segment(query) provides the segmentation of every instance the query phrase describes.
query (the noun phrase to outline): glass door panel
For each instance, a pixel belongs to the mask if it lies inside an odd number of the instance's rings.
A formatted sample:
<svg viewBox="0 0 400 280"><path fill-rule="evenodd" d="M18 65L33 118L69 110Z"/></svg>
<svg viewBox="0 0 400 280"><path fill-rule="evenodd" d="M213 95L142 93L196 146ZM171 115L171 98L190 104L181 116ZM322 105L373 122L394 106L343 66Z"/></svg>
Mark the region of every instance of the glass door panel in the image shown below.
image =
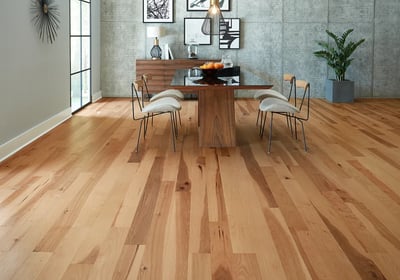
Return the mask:
<svg viewBox="0 0 400 280"><path fill-rule="evenodd" d="M81 108L81 73L76 73L78 74L71 75L71 111L73 112Z"/></svg>
<svg viewBox="0 0 400 280"><path fill-rule="evenodd" d="M85 37L81 39L82 41L82 56L81 54L82 60L82 70L85 70L90 68L91 61L90 60L90 52L91 48L90 43L90 37Z"/></svg>
<svg viewBox="0 0 400 280"><path fill-rule="evenodd" d="M78 37L72 37L71 40L71 47L70 51L71 61L71 73L75 73L80 71L81 69L81 39Z"/></svg>
<svg viewBox="0 0 400 280"><path fill-rule="evenodd" d="M90 35L90 3L88 3L82 2L82 11L81 9L82 15L82 35Z"/></svg>
<svg viewBox="0 0 400 280"><path fill-rule="evenodd" d="M87 70L87 71L82 72L82 103L84 104L88 104L91 100L91 70Z"/></svg>
<svg viewBox="0 0 400 280"><path fill-rule="evenodd" d="M70 8L70 13L71 35L80 35L81 33L80 28L81 30L81 12L80 5L81 1L77 0L71 0L70 3L71 3Z"/></svg>
<svg viewBox="0 0 400 280"><path fill-rule="evenodd" d="M70 62L71 100L71 111L74 112L80 109L91 102L91 17L91 8L90 1L84 0L70 0Z"/></svg>

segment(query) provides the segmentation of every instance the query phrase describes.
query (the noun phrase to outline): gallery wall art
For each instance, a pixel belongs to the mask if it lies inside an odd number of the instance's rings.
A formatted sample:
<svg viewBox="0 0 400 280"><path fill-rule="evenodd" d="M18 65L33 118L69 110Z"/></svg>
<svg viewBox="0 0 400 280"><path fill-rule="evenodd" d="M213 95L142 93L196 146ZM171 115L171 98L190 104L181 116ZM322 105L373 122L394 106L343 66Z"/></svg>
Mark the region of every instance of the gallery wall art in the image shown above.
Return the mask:
<svg viewBox="0 0 400 280"><path fill-rule="evenodd" d="M143 23L170 23L174 22L174 0L143 0Z"/></svg>
<svg viewBox="0 0 400 280"><path fill-rule="evenodd" d="M220 24L219 46L220 49L239 49L240 47L240 19L238 18L224 18L224 24Z"/></svg>
<svg viewBox="0 0 400 280"><path fill-rule="evenodd" d="M207 11L209 8L210 4L210 0L187 0L187 11ZM220 0L219 2L220 10L223 11L230 11L230 0Z"/></svg>

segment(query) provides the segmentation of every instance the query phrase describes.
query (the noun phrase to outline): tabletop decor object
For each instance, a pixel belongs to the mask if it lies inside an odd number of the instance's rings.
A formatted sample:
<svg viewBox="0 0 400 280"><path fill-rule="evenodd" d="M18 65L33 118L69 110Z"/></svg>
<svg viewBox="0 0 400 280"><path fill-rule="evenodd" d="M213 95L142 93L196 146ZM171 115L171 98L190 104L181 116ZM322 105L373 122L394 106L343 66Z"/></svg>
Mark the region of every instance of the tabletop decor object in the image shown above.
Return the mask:
<svg viewBox="0 0 400 280"><path fill-rule="evenodd" d="M195 40L191 40L187 48L188 56L189 59L198 59L198 44Z"/></svg>
<svg viewBox="0 0 400 280"><path fill-rule="evenodd" d="M158 37L160 36L161 32L161 28L158 26L150 26L148 27L147 28L147 37L150 38L154 38L154 44L150 52L152 59L161 59L162 51L159 45L159 41Z"/></svg>
<svg viewBox="0 0 400 280"><path fill-rule="evenodd" d="M224 64L219 62L208 62L206 63L205 63L199 67L201 69L203 78L199 80L195 81L195 83L216 84L222 84L227 82L218 78L218 71L219 71L224 68Z"/></svg>
<svg viewBox="0 0 400 280"><path fill-rule="evenodd" d="M46 39L46 41L52 44L55 40L59 27L60 21L59 19L60 13L56 4L54 0L31 0L31 10L33 14L32 20L38 31L40 39L43 41Z"/></svg>
<svg viewBox="0 0 400 280"><path fill-rule="evenodd" d="M328 66L334 70L337 79L327 79L325 88L326 92L326 99L331 102L353 102L354 98L354 81L346 80L345 74L353 59L351 56L360 44L361 45L366 39L361 39L356 42L351 41L346 44L346 39L354 29L349 29L341 35L337 35L328 30L326 32L330 38L332 38L335 44L333 45L328 42L322 41L317 41L318 45L324 49L314 52L315 56L325 59Z"/></svg>

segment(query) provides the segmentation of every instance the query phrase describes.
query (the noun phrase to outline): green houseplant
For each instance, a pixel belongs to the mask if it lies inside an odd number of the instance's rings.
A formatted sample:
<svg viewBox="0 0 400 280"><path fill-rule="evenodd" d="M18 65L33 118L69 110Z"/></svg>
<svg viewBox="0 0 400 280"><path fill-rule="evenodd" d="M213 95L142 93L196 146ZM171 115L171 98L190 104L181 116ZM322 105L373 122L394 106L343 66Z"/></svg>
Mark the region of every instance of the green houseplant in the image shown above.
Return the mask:
<svg viewBox="0 0 400 280"><path fill-rule="evenodd" d="M354 29L348 29L341 35L337 35L328 30L326 32L330 38L332 38L335 44L330 44L327 42L321 41L317 41L317 44L324 49L313 52L315 56L325 59L329 67L331 67L334 71L336 76L336 80L328 79L326 83L326 98L332 102L352 102L354 98L354 82L352 81L346 80L346 72L348 68L353 60L351 56L360 44L361 45L366 39L362 39L356 42L351 41L346 43L347 38Z"/></svg>

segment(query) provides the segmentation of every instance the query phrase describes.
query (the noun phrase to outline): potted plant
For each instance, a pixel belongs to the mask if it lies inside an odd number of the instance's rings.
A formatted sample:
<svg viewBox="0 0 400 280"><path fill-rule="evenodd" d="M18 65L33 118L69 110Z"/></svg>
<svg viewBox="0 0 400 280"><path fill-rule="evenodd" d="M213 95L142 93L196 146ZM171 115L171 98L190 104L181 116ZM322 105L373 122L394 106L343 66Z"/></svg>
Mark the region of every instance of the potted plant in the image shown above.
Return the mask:
<svg viewBox="0 0 400 280"><path fill-rule="evenodd" d="M346 44L346 39L353 30L354 29L349 29L340 36L337 35L328 30L326 32L334 41L336 45L332 45L327 42L321 41L317 41L318 45L324 49L314 52L315 56L326 59L328 65L334 70L337 79L328 79L326 82L326 99L332 102L353 102L354 98L354 82L352 81L346 80L346 71L353 59L351 56L358 46L362 44L366 39L362 39L356 42L351 41Z"/></svg>

